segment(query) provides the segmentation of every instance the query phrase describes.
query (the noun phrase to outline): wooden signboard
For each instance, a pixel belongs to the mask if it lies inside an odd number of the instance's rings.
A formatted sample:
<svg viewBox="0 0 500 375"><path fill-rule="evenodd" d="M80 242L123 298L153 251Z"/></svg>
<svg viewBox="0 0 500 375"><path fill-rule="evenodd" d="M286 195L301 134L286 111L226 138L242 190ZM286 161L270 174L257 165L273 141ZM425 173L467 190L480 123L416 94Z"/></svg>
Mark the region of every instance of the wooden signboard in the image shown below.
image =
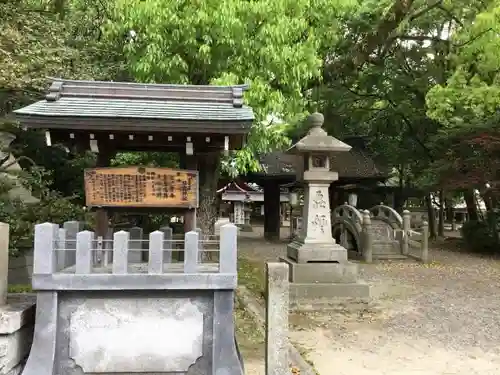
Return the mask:
<svg viewBox="0 0 500 375"><path fill-rule="evenodd" d="M139 208L156 207L198 208L198 171L193 171L164 168L121 167L119 168L97 168L85 170L85 183L86 205L90 207L135 207Z"/></svg>

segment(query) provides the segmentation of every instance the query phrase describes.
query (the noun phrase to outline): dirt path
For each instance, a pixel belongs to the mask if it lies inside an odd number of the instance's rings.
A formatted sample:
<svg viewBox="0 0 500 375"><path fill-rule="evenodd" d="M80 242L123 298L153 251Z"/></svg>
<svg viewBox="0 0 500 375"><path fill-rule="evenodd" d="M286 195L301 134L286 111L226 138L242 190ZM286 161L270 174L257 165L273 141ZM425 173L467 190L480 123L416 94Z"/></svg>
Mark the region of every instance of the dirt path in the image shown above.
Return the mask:
<svg viewBox="0 0 500 375"><path fill-rule="evenodd" d="M291 314L291 340L307 350L307 356L321 375L451 375L500 374L500 265L499 261L447 250L450 246L436 245L430 253L433 264L423 265L411 261L361 265L361 277L374 285L375 290L380 296L375 303L365 306L347 305L342 309L297 313ZM284 253L285 244L270 244L247 236L240 243L240 251L247 257L255 261L263 262L276 259Z"/></svg>

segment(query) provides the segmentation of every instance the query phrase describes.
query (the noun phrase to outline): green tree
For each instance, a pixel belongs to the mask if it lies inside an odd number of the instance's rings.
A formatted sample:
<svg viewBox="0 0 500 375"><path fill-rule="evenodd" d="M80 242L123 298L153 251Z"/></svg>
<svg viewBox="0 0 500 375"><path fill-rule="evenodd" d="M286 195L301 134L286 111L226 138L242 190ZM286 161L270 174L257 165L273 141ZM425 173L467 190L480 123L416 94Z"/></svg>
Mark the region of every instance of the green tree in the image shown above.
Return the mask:
<svg viewBox="0 0 500 375"><path fill-rule="evenodd" d="M452 51L467 40L457 41L450 37L471 23L477 14L489 6L492 1L423 1L389 0L376 2L367 0L360 2L355 12L345 13L341 20L345 32L335 45L324 47L326 59L323 84L318 91L328 123L333 125L330 131L339 134L361 134L371 136L372 146L385 161L397 171L402 191L407 187L416 187L431 193L441 189L439 178L441 170L435 167L443 154L435 140L444 125L434 117L428 116L426 98L428 91L437 84L444 84L453 73L452 63L449 58ZM427 196L428 208L432 209L430 195Z"/></svg>
<svg viewBox="0 0 500 375"><path fill-rule="evenodd" d="M322 38L330 40L337 34L332 22L339 10L344 5L342 1L271 0L245 1L239 0L209 1L137 0L116 0L104 33L112 45L124 43L124 54L129 73L136 81L160 83L213 84L250 84L251 90L245 95L245 101L256 111L256 120L248 139L248 145L223 163L231 171L242 173L260 168L255 155L290 144L282 128L269 123L267 116L271 115L285 122L293 122L303 114L309 99L307 90L312 82L321 78L322 57L319 53ZM201 200L206 200L207 212L201 208L198 213L202 228L205 232L215 220L215 190L218 176L212 174L207 183L211 188L202 187Z"/></svg>
<svg viewBox="0 0 500 375"><path fill-rule="evenodd" d="M451 71L449 79L434 86L427 94L428 116L441 124L441 128L435 138L436 151L441 157L435 159L433 168L438 171L439 180L445 185L464 190L470 219L475 220L480 218L477 208L476 196L472 189L479 189L489 211L488 217L497 216L493 208L498 208L498 189L500 185L500 131L498 109L500 102L499 70L500 64L500 56L498 52L500 41L498 34L499 29L500 1L488 1L483 9L461 25L452 35L452 47L449 58ZM497 248L498 242L496 218L492 217L490 229L493 247ZM475 228L465 231L464 236L475 232ZM469 239L471 243L477 242L482 243L480 238ZM493 187L486 190L486 185Z"/></svg>

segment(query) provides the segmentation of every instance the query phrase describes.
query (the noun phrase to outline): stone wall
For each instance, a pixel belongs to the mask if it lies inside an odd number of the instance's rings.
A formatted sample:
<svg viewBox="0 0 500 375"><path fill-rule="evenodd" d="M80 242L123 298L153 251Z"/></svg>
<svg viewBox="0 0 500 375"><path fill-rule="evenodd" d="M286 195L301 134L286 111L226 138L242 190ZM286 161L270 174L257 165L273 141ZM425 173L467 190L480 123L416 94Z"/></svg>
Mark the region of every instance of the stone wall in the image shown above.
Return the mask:
<svg viewBox="0 0 500 375"><path fill-rule="evenodd" d="M34 295L22 294L6 294L8 288L10 275L8 270L10 269L8 252L9 248L9 226L4 223L0 223L0 291L3 291L0 295L0 375L16 375L21 373L26 359L30 350L33 337L35 314L35 299Z"/></svg>

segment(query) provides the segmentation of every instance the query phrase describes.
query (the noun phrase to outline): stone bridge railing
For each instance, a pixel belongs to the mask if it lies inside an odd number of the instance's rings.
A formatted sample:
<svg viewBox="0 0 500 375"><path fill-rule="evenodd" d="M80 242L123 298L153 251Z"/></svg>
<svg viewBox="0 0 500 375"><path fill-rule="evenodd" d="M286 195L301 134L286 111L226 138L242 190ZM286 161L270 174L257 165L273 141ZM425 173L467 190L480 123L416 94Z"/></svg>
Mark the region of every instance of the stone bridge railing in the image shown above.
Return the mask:
<svg viewBox="0 0 500 375"><path fill-rule="evenodd" d="M428 225L425 221L418 232L410 228L411 213L405 209L401 217L393 208L381 204L373 207L369 210L359 211L356 207L346 204L334 208L332 215L332 232L342 246L348 248L351 256L361 255L366 262L371 262L375 259L403 259L407 257L412 257L425 262L428 262Z"/></svg>

